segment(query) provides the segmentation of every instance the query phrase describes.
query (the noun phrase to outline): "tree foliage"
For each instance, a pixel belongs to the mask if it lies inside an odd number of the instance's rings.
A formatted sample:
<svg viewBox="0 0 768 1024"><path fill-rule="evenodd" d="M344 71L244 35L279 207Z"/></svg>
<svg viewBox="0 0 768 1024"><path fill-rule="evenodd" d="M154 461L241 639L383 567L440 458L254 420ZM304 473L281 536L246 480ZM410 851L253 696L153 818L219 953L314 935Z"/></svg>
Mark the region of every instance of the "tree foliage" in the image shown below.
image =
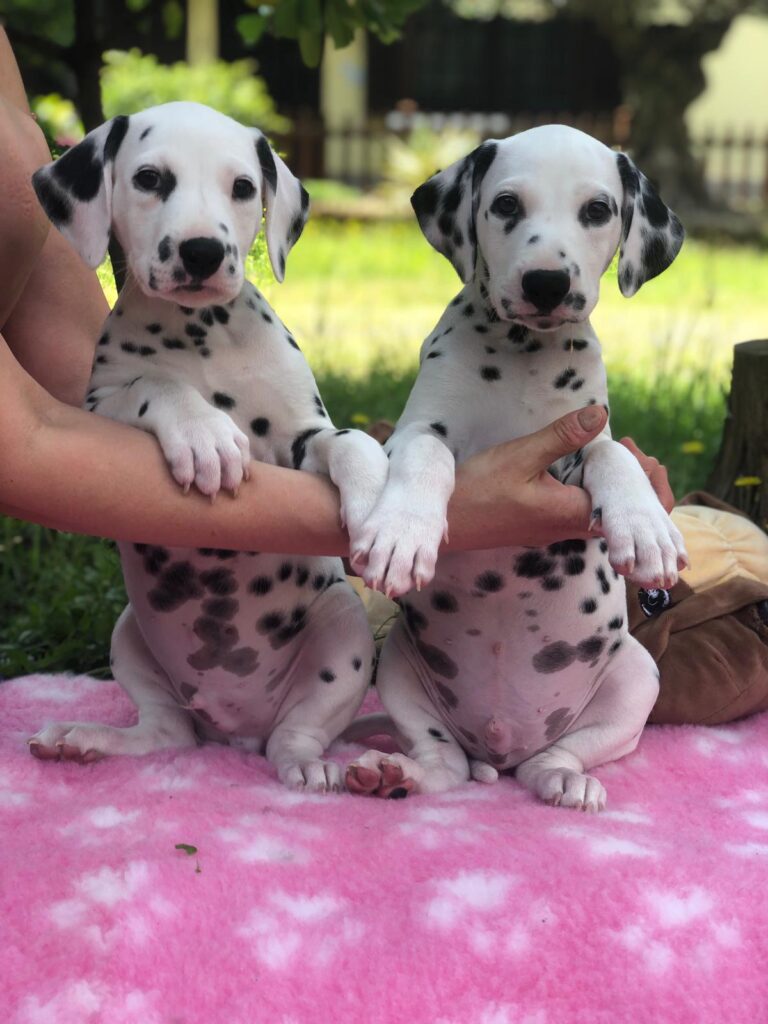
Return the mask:
<svg viewBox="0 0 768 1024"><path fill-rule="evenodd" d="M256 64L252 59L231 62L217 61L191 66L182 61L169 65L159 63L154 56L132 51L107 51L104 55L104 67L101 74L102 100L105 117L134 113L153 105L179 100L186 100L207 104L245 124L253 124L268 132L278 132L287 130L288 122L277 114L263 80L256 75Z"/></svg>
<svg viewBox="0 0 768 1024"><path fill-rule="evenodd" d="M279 38L287 38L297 40L304 62L312 68L319 64L325 37L329 35L338 49L351 43L357 29L366 29L385 42L390 42L397 38L410 14L425 5L428 0L275 0L271 3L263 3L259 0L245 0L246 6L253 9L237 18L237 26L246 43L256 44L266 31Z"/></svg>

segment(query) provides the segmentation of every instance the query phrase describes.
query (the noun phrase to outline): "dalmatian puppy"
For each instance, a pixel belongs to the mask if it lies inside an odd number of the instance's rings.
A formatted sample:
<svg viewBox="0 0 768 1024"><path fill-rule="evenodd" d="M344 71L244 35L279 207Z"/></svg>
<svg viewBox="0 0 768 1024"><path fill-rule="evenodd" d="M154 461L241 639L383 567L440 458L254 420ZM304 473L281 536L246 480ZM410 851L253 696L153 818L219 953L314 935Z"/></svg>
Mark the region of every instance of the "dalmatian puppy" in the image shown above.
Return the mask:
<svg viewBox="0 0 768 1024"><path fill-rule="evenodd" d="M602 537L562 541L545 547L436 554L446 530L446 508L454 486L454 466L482 449L532 432L578 407L609 402L600 346L588 318L597 301L600 278L619 249L618 279L626 297L669 266L683 243L683 226L629 159L573 128L546 125L501 141L489 141L418 188L411 201L427 240L451 261L464 284L422 346L419 376L387 448L391 467L384 493L356 540L352 558L371 586L401 597L402 616L387 639L378 672L377 684L404 753L388 756L371 750L347 768L347 785L352 791L393 797L449 789L471 776L492 782L499 770L514 769L519 780L546 802L593 811L605 806L605 789L587 770L632 751L657 696L658 673L652 658L627 632L624 577L652 587L671 587L687 558L680 534L665 513L635 458L611 437L609 426L583 449L550 468L558 479L587 489Z"/></svg>
<svg viewBox="0 0 768 1024"><path fill-rule="evenodd" d="M86 408L156 435L175 480L187 491L193 484L212 499L221 488L235 493L247 476L250 459L328 475L340 490L343 521L355 537L383 488L389 466L380 445L361 432L334 428L294 337L244 274L244 262L264 217L267 246L275 276L282 282L287 254L300 235L308 215L308 195L262 134L197 103L170 103L104 124L33 178L37 194L51 220L93 268L104 258L111 230L127 254L128 280L98 342ZM112 642L112 670L139 710L138 724L128 729L69 722L50 724L29 741L35 756L88 762L107 754L142 754L162 748L192 746L199 736L265 752L286 785L320 791L341 789L339 766L323 761L324 750L354 717L369 682L374 651L364 609L347 582L338 557L295 557L214 549L185 550L122 542L120 550L130 603L117 623Z"/></svg>

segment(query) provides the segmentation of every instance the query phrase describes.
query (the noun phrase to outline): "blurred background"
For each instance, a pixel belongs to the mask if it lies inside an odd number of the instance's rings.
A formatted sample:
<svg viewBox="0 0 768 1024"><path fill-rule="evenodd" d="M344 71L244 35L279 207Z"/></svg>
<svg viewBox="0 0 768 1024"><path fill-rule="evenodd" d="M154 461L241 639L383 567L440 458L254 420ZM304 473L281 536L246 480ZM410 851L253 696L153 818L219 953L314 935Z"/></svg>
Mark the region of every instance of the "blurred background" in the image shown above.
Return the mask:
<svg viewBox="0 0 768 1024"><path fill-rule="evenodd" d="M573 125L630 154L684 220L689 237L676 263L629 302L619 295L613 267L607 272L593 322L605 348L615 437L627 434L667 464L677 494L706 485L720 441L734 343L766 336L768 314L768 0L277 0L0 0L0 12L22 69L30 100L56 153L109 117L175 99L195 99L265 130L310 191L314 215L290 257L285 284L276 286L259 242L249 258L249 274L299 339L336 425L364 427L381 418L396 420L415 376L419 346L460 284L453 270L422 238L409 207L413 188L482 141L553 121ZM0 519L0 677L42 669L107 672L108 637L125 596L114 546ZM110 300L116 294L110 266L98 272ZM747 475L743 487L761 486Z"/></svg>

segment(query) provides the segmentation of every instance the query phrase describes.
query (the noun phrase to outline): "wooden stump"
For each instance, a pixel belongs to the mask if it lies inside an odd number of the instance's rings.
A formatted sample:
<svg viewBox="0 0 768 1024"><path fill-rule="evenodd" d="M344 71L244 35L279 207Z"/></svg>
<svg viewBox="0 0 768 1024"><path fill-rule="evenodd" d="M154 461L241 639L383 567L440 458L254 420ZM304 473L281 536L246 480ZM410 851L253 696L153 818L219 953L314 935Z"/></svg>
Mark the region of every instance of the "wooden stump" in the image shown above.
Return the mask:
<svg viewBox="0 0 768 1024"><path fill-rule="evenodd" d="M743 511L756 523L764 529L768 529L768 340L755 340L735 345L731 389L720 449L706 487L712 493Z"/></svg>

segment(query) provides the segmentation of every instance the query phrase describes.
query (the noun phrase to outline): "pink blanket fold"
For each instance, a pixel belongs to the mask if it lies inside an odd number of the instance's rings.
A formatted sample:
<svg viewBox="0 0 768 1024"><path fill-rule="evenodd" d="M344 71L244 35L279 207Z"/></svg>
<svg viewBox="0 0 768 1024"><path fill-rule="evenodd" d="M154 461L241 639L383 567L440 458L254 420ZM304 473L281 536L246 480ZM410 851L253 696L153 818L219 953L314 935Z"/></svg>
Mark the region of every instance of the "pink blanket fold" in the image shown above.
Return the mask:
<svg viewBox="0 0 768 1024"><path fill-rule="evenodd" d="M631 1024L640 1021L727 1024L768 1021L768 714L725 728L649 728L635 754L596 772L609 789L609 811L597 817L540 805L510 778L488 788L476 783L440 796L393 801L290 793L277 783L271 767L258 756L215 745L192 751L107 760L88 766L38 762L28 754L25 739L48 719L133 722L133 707L116 684L71 677L35 676L0 684L0 1021L10 1024L450 1024Z"/></svg>

